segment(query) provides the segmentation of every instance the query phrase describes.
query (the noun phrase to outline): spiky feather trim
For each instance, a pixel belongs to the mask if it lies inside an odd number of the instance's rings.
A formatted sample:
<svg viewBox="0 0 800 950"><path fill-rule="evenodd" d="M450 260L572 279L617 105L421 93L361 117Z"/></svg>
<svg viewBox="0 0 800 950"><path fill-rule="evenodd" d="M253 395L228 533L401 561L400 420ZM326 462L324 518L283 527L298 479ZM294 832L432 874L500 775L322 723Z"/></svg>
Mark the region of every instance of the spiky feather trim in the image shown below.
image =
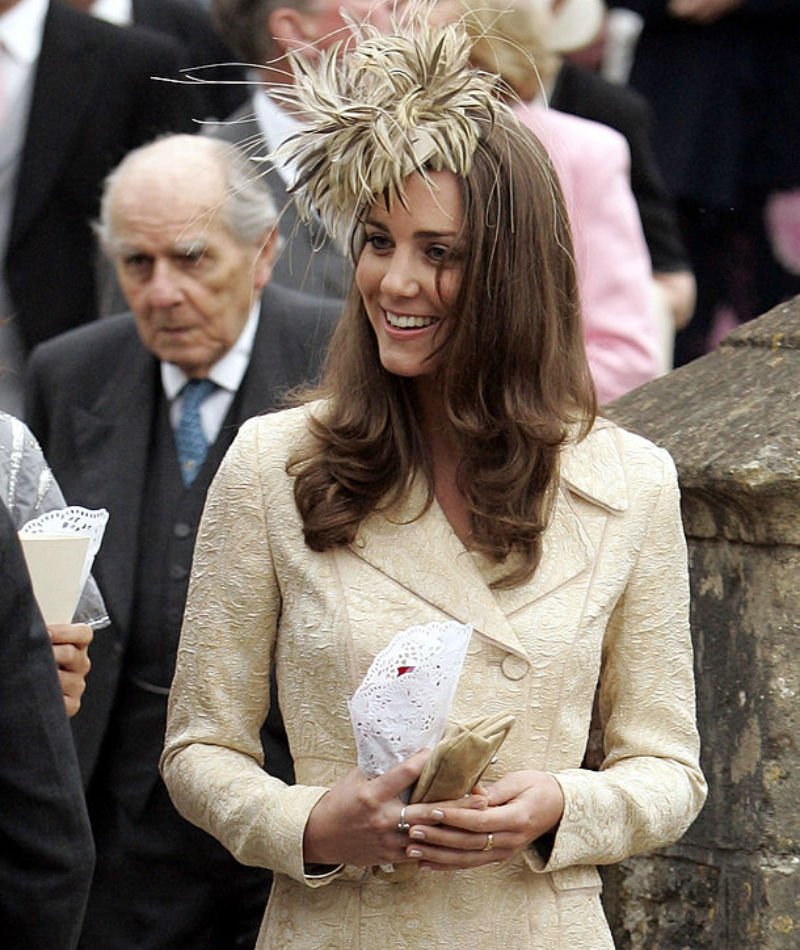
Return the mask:
<svg viewBox="0 0 800 950"><path fill-rule="evenodd" d="M462 26L452 25L435 29L419 22L386 35L362 25L358 42L350 48L333 47L313 62L298 56L293 59L295 84L281 95L303 118L307 126L269 157L274 161L292 163L299 173L292 191L301 216L307 220L316 214L330 235L344 246L364 209L382 197L404 200L403 181L413 172L448 170L460 176L468 174L479 137L478 118L493 124L500 112L509 112L495 96L497 78L471 69L468 64L471 42Z"/></svg>

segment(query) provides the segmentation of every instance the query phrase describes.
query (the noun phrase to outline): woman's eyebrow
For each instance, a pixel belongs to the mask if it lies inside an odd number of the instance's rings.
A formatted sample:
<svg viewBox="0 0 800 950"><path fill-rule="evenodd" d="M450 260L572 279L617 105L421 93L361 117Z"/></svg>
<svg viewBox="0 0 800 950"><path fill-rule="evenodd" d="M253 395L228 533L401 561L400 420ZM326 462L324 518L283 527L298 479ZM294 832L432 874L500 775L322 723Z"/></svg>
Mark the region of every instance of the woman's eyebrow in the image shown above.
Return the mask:
<svg viewBox="0 0 800 950"><path fill-rule="evenodd" d="M425 230L415 231L413 234L414 239L429 239L454 237L457 233L456 229L440 231L438 230ZM373 227L385 233L390 233L389 227L385 224L372 218L367 218L363 225Z"/></svg>
<svg viewBox="0 0 800 950"><path fill-rule="evenodd" d="M445 231L435 230L429 231L415 231L413 237L416 238L422 238L426 239L437 238L445 238L454 237L458 233L454 230Z"/></svg>

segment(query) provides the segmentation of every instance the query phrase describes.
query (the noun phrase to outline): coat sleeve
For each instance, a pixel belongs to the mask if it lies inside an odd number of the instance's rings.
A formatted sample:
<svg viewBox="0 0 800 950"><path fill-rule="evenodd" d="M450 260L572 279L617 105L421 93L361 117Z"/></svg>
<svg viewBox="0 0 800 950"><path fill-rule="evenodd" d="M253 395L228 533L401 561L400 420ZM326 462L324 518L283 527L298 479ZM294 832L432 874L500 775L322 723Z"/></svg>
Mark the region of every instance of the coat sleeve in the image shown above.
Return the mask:
<svg viewBox="0 0 800 950"><path fill-rule="evenodd" d="M268 711L270 671L281 606L281 595L270 548L267 518L268 495L262 490L258 440L258 419L244 425L220 468L210 490L199 531L174 680L170 696L165 748L161 762L162 774L175 806L183 816L214 836L243 864L268 867L314 886L304 875L303 834L309 813L327 789L300 785L289 786L264 771L260 729Z"/></svg>
<svg viewBox="0 0 800 950"><path fill-rule="evenodd" d="M686 550L680 513L677 479L673 463L663 451L662 482L648 520L648 529L626 587L611 616L604 639L600 689L600 712L605 734L605 757L599 773L577 768L555 773L565 795L565 809L547 863L534 847L528 854L529 863L536 871L552 871L575 865L613 864L635 854L670 844L682 835L700 811L708 791L699 764L699 738L696 725L693 655L689 627L689 598Z"/></svg>
<svg viewBox="0 0 800 950"><path fill-rule="evenodd" d="M7 509L0 504L0 682L0 734L3 738L0 760L0 840L4 841L0 866L0 924L4 945L32 950L72 950L77 943L93 871L94 850L75 752L56 672L50 641L35 603L23 556Z"/></svg>

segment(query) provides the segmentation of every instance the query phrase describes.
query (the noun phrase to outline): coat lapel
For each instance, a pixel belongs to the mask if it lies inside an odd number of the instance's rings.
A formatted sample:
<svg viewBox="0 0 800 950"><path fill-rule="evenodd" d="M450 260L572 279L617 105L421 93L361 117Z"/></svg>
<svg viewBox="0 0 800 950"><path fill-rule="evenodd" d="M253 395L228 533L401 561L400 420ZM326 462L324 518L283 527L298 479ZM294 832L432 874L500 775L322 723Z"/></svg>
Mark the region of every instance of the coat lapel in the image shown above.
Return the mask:
<svg viewBox="0 0 800 950"><path fill-rule="evenodd" d="M273 332L280 297L271 286L267 285L262 292L260 317L247 370L242 380L235 422L237 427L250 418L274 409L280 405L280 399L283 394L282 384L286 374L286 353Z"/></svg>
<svg viewBox="0 0 800 950"><path fill-rule="evenodd" d="M592 568L597 551L574 503L573 493L610 512L622 512L627 506L627 487L613 431L601 424L586 441L586 449L570 443L562 455L561 478L551 522L544 536L542 558L531 582L513 589L492 589L489 585L504 573L503 565L495 565L483 556L472 554L463 547L436 502L421 517L415 517L424 508L425 490L418 479L404 501L389 512L373 515L363 523L352 549L354 554L414 594L462 623L471 623L476 632L509 652L528 659L526 651L512 625L515 613L552 595L578 575Z"/></svg>
<svg viewBox="0 0 800 950"><path fill-rule="evenodd" d="M109 519L97 565L97 571L110 613L122 631L129 628L138 555L142 500L147 471L157 379L157 362L139 344L130 354L130 359L118 361L124 371L117 372L96 402L88 407L77 406L73 415L76 452L81 462L81 480L85 490L85 504L90 507L106 507L114 513Z"/></svg>
<svg viewBox="0 0 800 950"><path fill-rule="evenodd" d="M474 558L463 546L451 528L439 506L435 502L421 517L415 517L424 506L425 492L421 482L417 480L404 502L384 514L374 514L364 521L351 549L357 556L416 596L462 623L472 623L475 632L497 643L509 652L525 657L525 650L481 574Z"/></svg>

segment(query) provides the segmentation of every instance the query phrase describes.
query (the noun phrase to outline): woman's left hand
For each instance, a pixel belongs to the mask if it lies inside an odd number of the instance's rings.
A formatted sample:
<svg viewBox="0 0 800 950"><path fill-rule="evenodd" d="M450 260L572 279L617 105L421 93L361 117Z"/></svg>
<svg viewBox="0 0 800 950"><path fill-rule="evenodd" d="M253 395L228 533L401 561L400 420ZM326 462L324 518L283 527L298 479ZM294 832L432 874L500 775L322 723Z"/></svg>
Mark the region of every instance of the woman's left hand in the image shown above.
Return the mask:
<svg viewBox="0 0 800 950"><path fill-rule="evenodd" d="M561 785L550 775L541 771L525 770L508 774L492 785L479 789L488 799L489 807L484 810L471 810L455 808L444 803L426 805L427 813L418 819L424 823L412 825L409 831L410 842L406 849L407 856L418 861L421 867L442 870L476 867L510 859L542 835L556 828L564 812L564 799ZM415 813L423 806L414 806Z"/></svg>

